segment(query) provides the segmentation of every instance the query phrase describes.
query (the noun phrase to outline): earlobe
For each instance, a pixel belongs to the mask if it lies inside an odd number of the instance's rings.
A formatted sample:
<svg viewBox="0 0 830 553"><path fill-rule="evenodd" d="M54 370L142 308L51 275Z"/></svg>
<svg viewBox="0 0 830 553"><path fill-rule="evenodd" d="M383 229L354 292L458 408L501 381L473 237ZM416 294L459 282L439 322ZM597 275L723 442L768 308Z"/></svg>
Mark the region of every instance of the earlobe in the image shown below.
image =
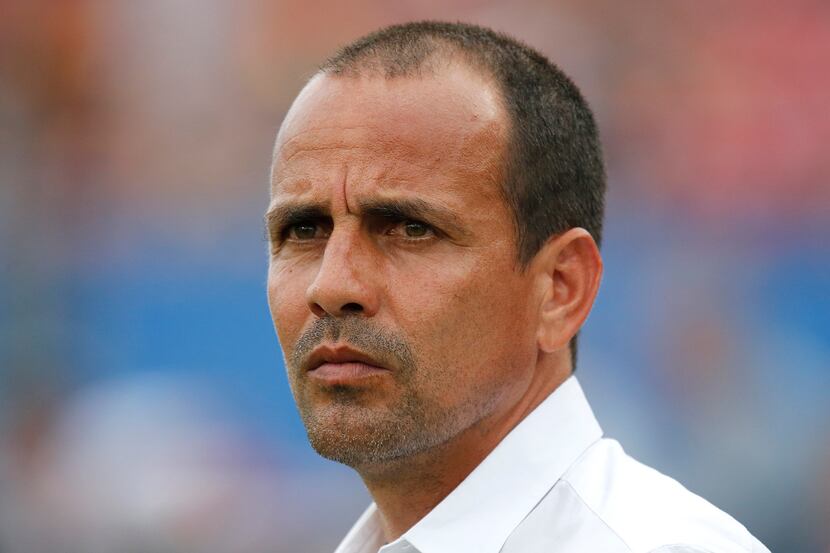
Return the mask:
<svg viewBox="0 0 830 553"><path fill-rule="evenodd" d="M539 319L537 338L539 349L546 353L552 353L566 347L579 330L587 317L598 291L602 270L602 262L596 243L588 232L581 228L575 228L549 239L538 255L541 285Z"/></svg>

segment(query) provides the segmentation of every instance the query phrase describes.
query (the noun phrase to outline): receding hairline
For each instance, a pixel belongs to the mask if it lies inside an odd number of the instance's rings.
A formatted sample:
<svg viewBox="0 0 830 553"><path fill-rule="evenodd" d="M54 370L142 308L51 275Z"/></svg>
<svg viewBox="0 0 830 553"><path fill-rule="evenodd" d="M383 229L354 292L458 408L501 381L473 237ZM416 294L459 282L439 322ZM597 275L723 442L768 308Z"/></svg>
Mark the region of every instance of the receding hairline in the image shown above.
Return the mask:
<svg viewBox="0 0 830 553"><path fill-rule="evenodd" d="M373 62L363 65L363 60L348 66L348 70L340 71L328 71L324 63L306 82L289 108L278 130L272 152L271 169L272 176L278 153L292 138L285 140L284 130L291 121L297 103L308 94L313 93L323 80L357 80L361 79L394 81L399 80L413 81L434 79L439 81L458 69L478 79L491 93L497 112L500 139L505 150L502 155L505 156L512 137L513 122L502 87L494 74L481 64L476 64L471 56L467 55L457 46L444 40L436 39L446 43L446 50L433 50L420 66L414 67L409 71L390 74L384 72L375 64L380 62ZM506 160L502 157L499 173L503 173Z"/></svg>
<svg viewBox="0 0 830 553"><path fill-rule="evenodd" d="M372 47L358 50L357 45L353 54L348 46L321 65L315 75L320 74L355 77L359 76L392 78L401 77L435 76L443 69L451 67L453 63L461 63L495 84L497 80L490 69L468 50L445 37L429 34L424 34L417 37L418 47L412 44L404 48Z"/></svg>

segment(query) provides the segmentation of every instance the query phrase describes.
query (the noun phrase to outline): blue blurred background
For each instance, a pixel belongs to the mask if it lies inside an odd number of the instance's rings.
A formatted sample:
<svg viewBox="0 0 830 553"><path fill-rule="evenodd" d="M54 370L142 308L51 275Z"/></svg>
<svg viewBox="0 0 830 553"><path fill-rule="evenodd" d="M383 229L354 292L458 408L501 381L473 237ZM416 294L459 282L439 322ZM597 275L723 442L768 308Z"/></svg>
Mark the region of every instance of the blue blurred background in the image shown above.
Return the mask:
<svg viewBox="0 0 830 553"><path fill-rule="evenodd" d="M600 296L581 339L579 376L608 435L619 439L633 455L657 467L734 515L774 551L830 552L830 154L830 3L819 1L650 2L602 0L549 2L325 0L238 1L210 0L0 0L0 410L0 549L3 553L62 552L312 552L332 549L369 500L359 480L349 469L320 460L308 447L286 383L264 295L266 260L262 217L267 201L267 173L274 134L291 100L315 66L338 46L384 24L426 18L474 21L508 32L545 52L576 80L595 109L605 146L609 176L605 275Z"/></svg>

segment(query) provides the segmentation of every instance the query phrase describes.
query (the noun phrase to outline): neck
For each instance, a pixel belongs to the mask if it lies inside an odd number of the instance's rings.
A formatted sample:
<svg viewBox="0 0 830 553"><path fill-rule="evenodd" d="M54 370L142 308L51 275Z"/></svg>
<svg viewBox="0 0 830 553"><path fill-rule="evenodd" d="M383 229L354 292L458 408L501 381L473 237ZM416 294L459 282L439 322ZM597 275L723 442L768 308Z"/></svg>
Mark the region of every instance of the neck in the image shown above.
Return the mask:
<svg viewBox="0 0 830 553"><path fill-rule="evenodd" d="M450 441L407 458L369 467L359 467L358 471L378 507L386 544L393 541L402 535L424 517L459 485L489 454L514 427L520 422L569 376L569 371L540 372L544 377L532 381L525 394L507 408L490 414L454 437Z"/></svg>
<svg viewBox="0 0 830 553"><path fill-rule="evenodd" d="M364 482L377 505L387 543L395 540L425 516L467 477L498 443L483 442L475 429L471 428L463 432L464 436L456 436L452 441L406 459L359 471Z"/></svg>

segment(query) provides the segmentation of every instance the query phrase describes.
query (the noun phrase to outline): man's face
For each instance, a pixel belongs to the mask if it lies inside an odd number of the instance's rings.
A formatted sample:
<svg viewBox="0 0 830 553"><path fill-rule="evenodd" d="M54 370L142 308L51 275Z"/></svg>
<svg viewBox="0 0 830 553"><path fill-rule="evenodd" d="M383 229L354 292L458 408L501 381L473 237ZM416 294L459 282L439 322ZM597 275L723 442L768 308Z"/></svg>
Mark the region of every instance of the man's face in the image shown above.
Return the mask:
<svg viewBox="0 0 830 553"><path fill-rule="evenodd" d="M488 82L467 68L454 66L432 76L394 79L318 76L304 89L288 114L277 139L268 219L271 247L268 286L269 305L286 361L289 382L312 444L321 455L358 467L405 458L443 444L465 431L488 426L487 422L508 415L527 393L537 350L535 338L538 305L534 300L532 276L519 270L512 219L499 188L508 124L496 92Z"/></svg>

